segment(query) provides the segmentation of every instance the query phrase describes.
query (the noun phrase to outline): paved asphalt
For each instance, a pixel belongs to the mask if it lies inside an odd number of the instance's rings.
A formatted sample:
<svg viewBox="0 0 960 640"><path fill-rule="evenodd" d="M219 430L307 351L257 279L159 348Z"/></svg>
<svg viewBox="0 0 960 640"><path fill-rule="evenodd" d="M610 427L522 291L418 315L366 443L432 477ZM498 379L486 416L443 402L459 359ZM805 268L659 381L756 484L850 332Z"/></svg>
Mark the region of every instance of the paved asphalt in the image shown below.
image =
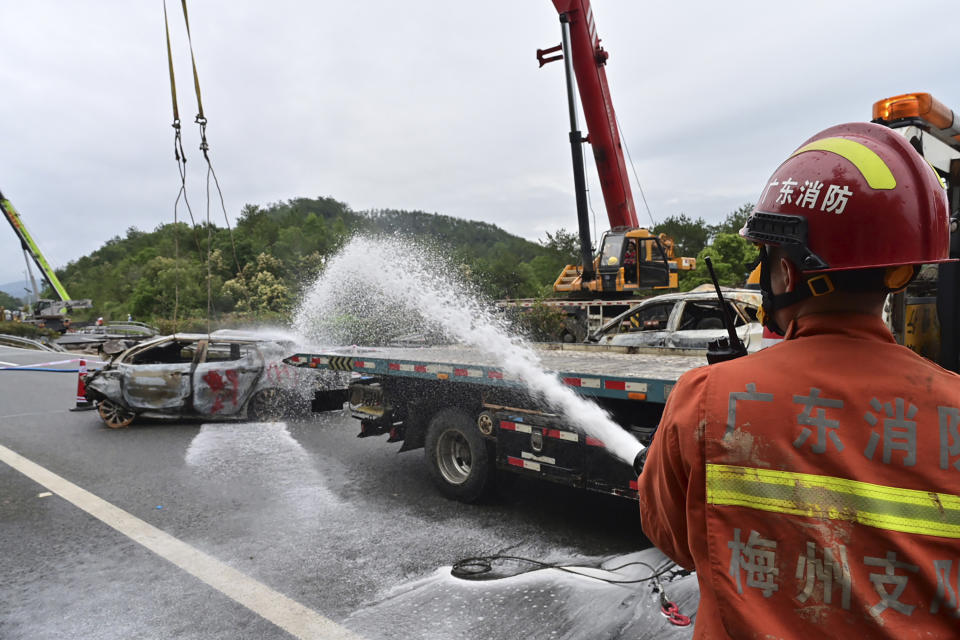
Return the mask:
<svg viewBox="0 0 960 640"><path fill-rule="evenodd" d="M22 456L364 638L591 638L690 637L690 628L671 627L659 613L649 584L613 586L551 570L479 582L452 578L448 567L461 557L500 553L581 565L614 566L625 556L658 565L664 561L642 536L636 506L630 502L536 482L518 481L505 484L497 498L483 505L465 505L440 497L425 472L422 450L397 455L398 446L380 438L356 439L357 423L339 411L287 423L136 422L126 430L107 430L95 412L71 412L77 379L73 374L0 371L0 444ZM0 461L0 635L1 639L290 638L281 628L57 495L38 497L48 489ZM33 363L62 359L58 354L0 348L0 362ZM689 615L695 607L689 577L677 577L672 595ZM650 571L634 565L633 578Z"/></svg>

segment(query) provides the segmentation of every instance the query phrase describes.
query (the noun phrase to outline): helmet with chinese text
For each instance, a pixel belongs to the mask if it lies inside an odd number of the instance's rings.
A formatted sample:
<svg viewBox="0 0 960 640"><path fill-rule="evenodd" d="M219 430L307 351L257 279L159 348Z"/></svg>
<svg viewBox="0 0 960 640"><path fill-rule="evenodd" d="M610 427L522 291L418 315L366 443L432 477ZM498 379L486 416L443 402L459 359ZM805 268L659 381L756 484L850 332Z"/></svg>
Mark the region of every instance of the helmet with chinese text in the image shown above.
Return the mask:
<svg viewBox="0 0 960 640"><path fill-rule="evenodd" d="M740 234L745 238L761 244L780 246L803 273L812 273L941 262L949 260L949 226L946 194L936 173L902 136L883 126L870 123L850 123L831 127L811 137L777 168L766 185Z"/></svg>
<svg viewBox="0 0 960 640"><path fill-rule="evenodd" d="M903 288L916 276L919 264L949 261L949 221L946 194L934 170L901 135L879 124L853 123L830 127L809 139L780 164L766 184L740 235L761 245L759 283L763 299L760 316L763 325L781 336L785 332L777 323L773 313L812 296L828 295L836 291L895 291ZM771 283L772 264L767 246L778 246L802 274L802 282L792 291L774 294Z"/></svg>

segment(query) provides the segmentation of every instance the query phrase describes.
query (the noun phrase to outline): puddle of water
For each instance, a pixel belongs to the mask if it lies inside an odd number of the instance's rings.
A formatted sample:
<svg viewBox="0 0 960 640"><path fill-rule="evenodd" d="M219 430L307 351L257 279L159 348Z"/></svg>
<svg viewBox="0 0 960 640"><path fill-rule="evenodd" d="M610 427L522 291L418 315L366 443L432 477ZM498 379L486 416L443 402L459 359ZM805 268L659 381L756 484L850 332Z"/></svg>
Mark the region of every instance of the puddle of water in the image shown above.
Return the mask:
<svg viewBox="0 0 960 640"><path fill-rule="evenodd" d="M314 467L315 459L290 433L285 422L223 422L225 423L204 423L186 450L185 461L200 477L237 487L238 492L253 491L282 497L285 502L297 504L303 511L313 511L316 505L341 502L326 487L325 477Z"/></svg>
<svg viewBox="0 0 960 640"><path fill-rule="evenodd" d="M693 627L674 627L660 612L659 596L651 581L628 585L615 585L550 569L538 570L494 580L471 581L451 577L450 567L442 567L429 576L392 588L380 601L357 611L346 620L347 626L370 638L418 638L426 640L455 639L473 640L530 637L563 640L589 640L621 638L650 639L692 637ZM693 615L700 600L695 575L667 576L662 579L668 595L686 615ZM610 568L637 560L659 568L666 559L656 548L610 559L601 565ZM651 575L649 568L635 565L619 570L620 579L638 579Z"/></svg>

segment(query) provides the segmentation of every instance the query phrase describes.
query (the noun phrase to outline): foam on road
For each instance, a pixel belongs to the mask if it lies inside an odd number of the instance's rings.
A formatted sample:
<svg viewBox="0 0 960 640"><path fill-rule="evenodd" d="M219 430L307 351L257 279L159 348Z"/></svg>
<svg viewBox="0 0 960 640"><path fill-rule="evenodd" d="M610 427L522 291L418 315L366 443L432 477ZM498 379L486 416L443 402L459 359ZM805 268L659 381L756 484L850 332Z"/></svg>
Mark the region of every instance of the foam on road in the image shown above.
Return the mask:
<svg viewBox="0 0 960 640"><path fill-rule="evenodd" d="M97 519L212 587L253 612L296 637L304 639L361 640L357 635L327 618L138 518L61 477L0 444L0 460Z"/></svg>

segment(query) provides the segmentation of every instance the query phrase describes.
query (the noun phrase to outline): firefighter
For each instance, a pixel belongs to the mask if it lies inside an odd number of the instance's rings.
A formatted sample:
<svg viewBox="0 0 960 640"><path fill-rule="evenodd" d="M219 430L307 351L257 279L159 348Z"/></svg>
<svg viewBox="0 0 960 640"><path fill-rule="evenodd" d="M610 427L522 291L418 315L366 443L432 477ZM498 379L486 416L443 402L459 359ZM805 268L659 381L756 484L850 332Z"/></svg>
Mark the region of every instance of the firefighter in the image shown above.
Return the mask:
<svg viewBox="0 0 960 640"><path fill-rule="evenodd" d="M776 169L740 234L760 245L764 324L785 337L782 342L744 358L691 370L673 388L638 483L643 529L650 540L682 566L697 571L701 596L694 638L956 638L960 622L960 377L896 344L881 317L886 293L904 288L923 263L946 262L948 257L948 213L945 193L935 173L902 137L879 124L857 123L833 127L813 136Z"/></svg>

